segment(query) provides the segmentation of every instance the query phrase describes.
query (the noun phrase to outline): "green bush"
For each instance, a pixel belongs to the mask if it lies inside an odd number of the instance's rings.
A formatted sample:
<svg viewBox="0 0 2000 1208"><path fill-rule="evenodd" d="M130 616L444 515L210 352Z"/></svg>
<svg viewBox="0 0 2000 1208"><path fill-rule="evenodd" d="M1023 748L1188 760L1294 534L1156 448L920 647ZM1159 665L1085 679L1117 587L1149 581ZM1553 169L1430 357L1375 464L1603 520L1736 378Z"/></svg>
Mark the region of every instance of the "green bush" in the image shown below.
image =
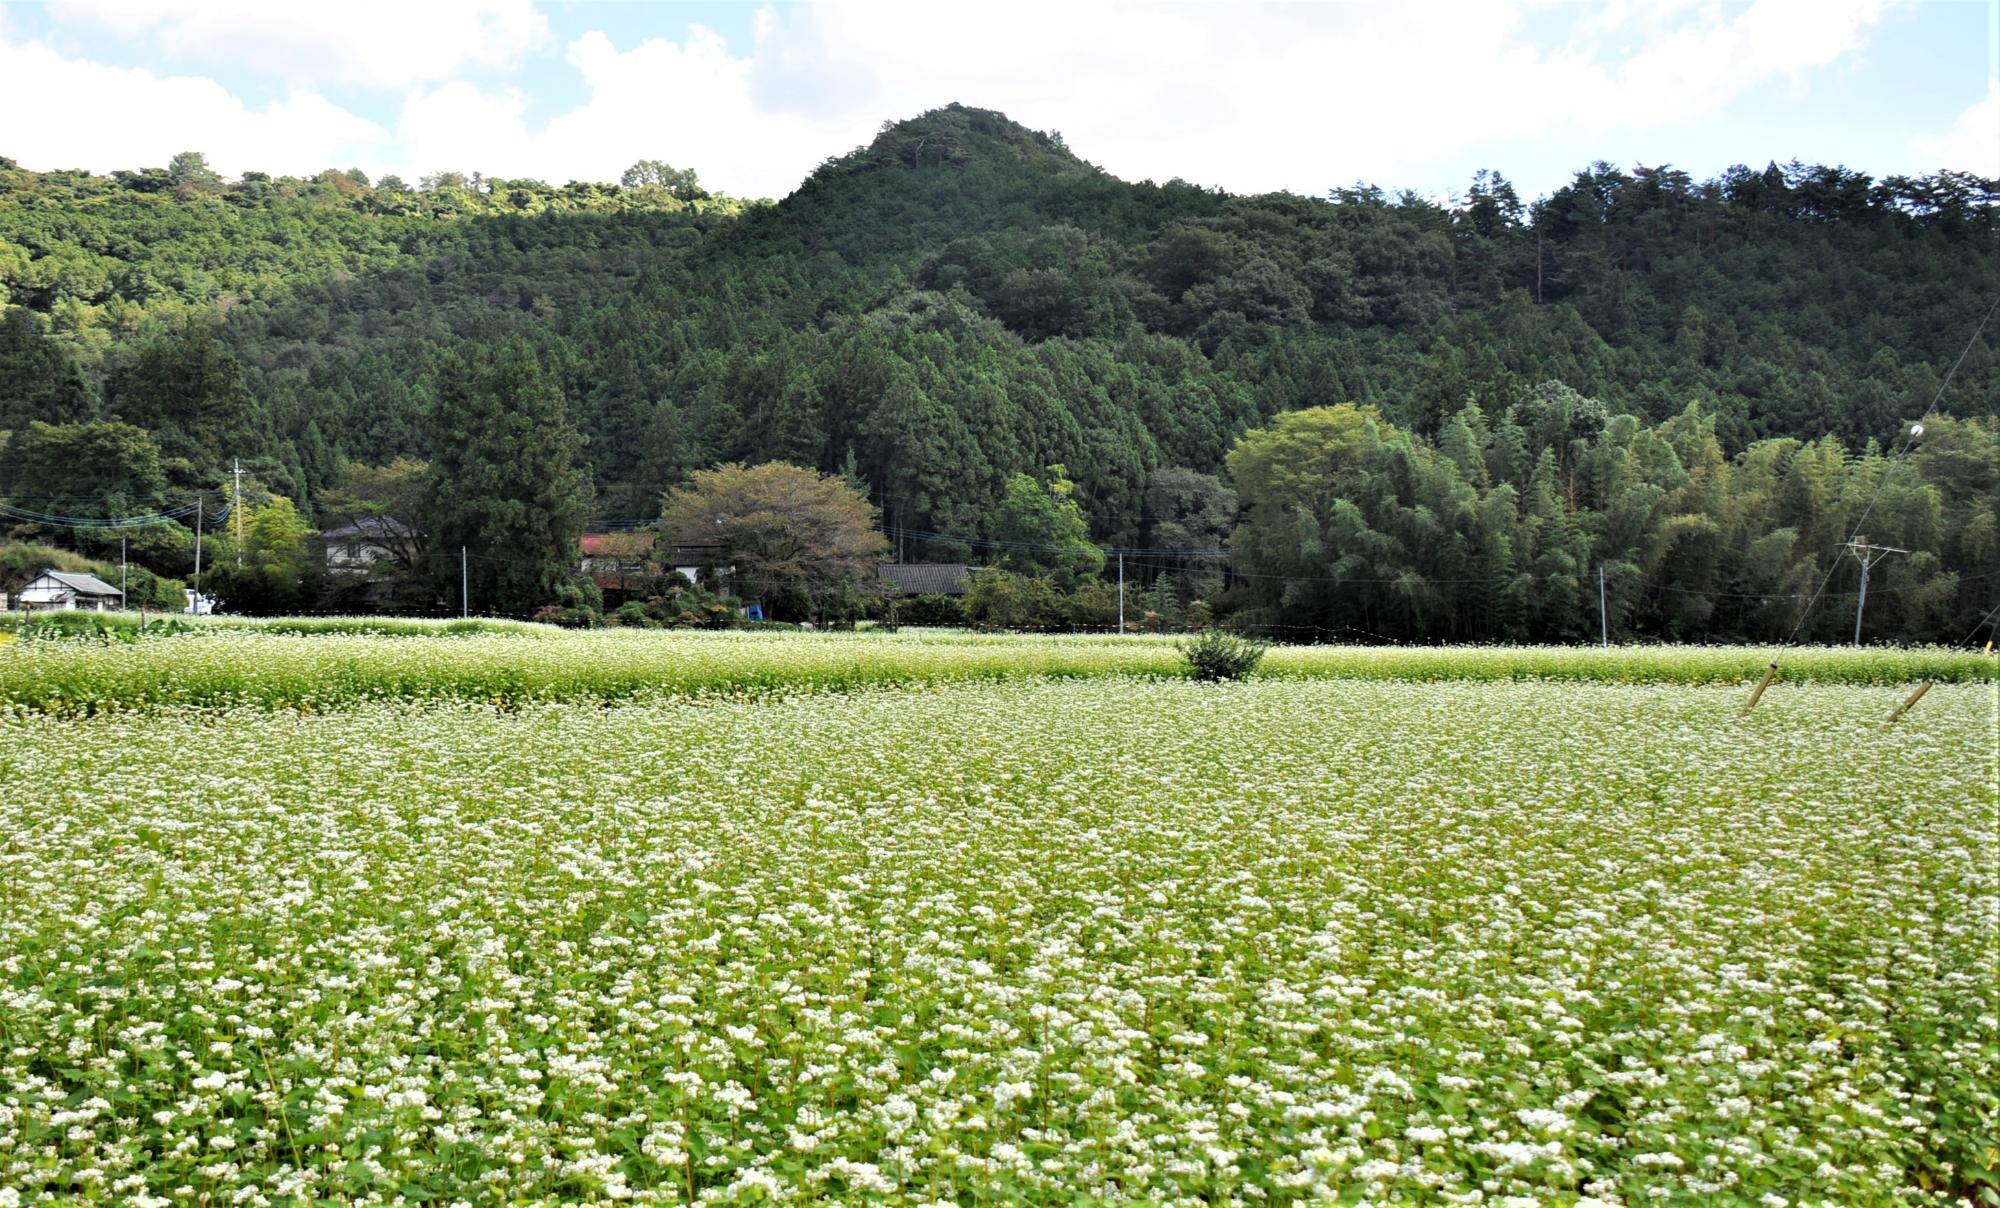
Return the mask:
<svg viewBox="0 0 2000 1208"><path fill-rule="evenodd" d="M115 614L62 610L32 615L19 626L18 635L22 640L74 640L135 641L139 632L139 624L136 618Z"/></svg>
<svg viewBox="0 0 2000 1208"><path fill-rule="evenodd" d="M966 624L965 610L957 598L940 594L924 594L894 602L894 615L897 624L924 627L956 627Z"/></svg>
<svg viewBox="0 0 2000 1208"><path fill-rule="evenodd" d="M169 637L196 631L196 626L187 621L172 617L149 620L136 614L62 610L30 614L20 619L15 631L22 640L49 640L131 642L144 638Z"/></svg>
<svg viewBox="0 0 2000 1208"><path fill-rule="evenodd" d="M1221 681L1242 678L1255 669L1269 648L1269 643L1243 637L1217 630L1208 630L1182 643L1179 647L1194 678L1207 681Z"/></svg>
<svg viewBox="0 0 2000 1208"><path fill-rule="evenodd" d="M605 616L605 624L616 626L657 627L663 623L662 618L655 617L643 601L633 600L625 603Z"/></svg>
<svg viewBox="0 0 2000 1208"><path fill-rule="evenodd" d="M1050 578L1010 573L995 566L972 571L970 587L963 601L963 612L969 622L985 630L1048 630L1069 628L1069 617L1065 598L1058 593Z"/></svg>

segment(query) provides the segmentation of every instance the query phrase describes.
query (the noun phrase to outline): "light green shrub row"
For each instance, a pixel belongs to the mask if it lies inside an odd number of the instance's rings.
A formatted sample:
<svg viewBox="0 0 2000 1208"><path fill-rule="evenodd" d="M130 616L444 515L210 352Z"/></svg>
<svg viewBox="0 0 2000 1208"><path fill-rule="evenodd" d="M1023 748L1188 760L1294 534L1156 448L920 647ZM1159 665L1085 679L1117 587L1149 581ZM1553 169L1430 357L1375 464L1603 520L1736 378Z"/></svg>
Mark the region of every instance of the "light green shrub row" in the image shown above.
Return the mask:
<svg viewBox="0 0 2000 1208"><path fill-rule="evenodd" d="M1181 676L1187 667L1172 639L1092 637L994 637L959 633L823 634L645 631L565 632L536 627L456 636L445 630L397 638L341 631L339 622L296 622L298 633L215 623L167 640L119 644L22 640L0 648L0 702L45 712L90 713L165 705L329 709L364 700L469 700L500 704L782 690L842 690L868 686L1037 677ZM1651 646L1610 648L1516 647L1375 648L1286 647L1273 650L1256 673L1259 677L1447 681L1532 680L1623 683L1746 684L1758 679L1770 659L1782 658L1782 681L1881 685L1996 680L1996 662L1976 654L1939 649L1770 649Z"/></svg>

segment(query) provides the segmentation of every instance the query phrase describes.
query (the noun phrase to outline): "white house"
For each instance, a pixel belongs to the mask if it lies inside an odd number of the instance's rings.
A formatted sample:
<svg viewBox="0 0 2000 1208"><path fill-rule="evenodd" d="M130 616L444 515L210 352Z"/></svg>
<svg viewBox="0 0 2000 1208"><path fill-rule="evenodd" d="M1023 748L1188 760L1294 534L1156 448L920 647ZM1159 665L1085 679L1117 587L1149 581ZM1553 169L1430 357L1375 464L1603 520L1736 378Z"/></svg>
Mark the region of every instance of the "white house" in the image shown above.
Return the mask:
<svg viewBox="0 0 2000 1208"><path fill-rule="evenodd" d="M362 516L347 524L322 533L319 538L324 548L328 570L336 574L367 574L378 561L393 559L414 566L421 535L415 528L393 516Z"/></svg>
<svg viewBox="0 0 2000 1208"><path fill-rule="evenodd" d="M24 587L18 595L19 602L28 610L60 610L115 611L122 607L123 597L118 589L87 573L63 572L50 569L43 572Z"/></svg>

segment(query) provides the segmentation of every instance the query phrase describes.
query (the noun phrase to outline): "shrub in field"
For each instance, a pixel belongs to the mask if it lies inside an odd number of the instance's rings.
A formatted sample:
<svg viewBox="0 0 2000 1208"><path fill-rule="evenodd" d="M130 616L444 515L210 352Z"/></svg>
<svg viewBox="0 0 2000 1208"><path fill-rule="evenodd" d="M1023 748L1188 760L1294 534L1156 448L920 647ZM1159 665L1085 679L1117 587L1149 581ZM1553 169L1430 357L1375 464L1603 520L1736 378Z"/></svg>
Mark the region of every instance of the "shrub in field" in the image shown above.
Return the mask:
<svg viewBox="0 0 2000 1208"><path fill-rule="evenodd" d="M1271 644L1217 630L1207 630L1179 645L1193 678L1209 681L1220 681L1241 678L1251 673L1260 662Z"/></svg>
<svg viewBox="0 0 2000 1208"><path fill-rule="evenodd" d="M90 640L131 642L137 639L139 632L139 620L124 615L79 611L53 611L31 616L19 628L20 638L35 640Z"/></svg>

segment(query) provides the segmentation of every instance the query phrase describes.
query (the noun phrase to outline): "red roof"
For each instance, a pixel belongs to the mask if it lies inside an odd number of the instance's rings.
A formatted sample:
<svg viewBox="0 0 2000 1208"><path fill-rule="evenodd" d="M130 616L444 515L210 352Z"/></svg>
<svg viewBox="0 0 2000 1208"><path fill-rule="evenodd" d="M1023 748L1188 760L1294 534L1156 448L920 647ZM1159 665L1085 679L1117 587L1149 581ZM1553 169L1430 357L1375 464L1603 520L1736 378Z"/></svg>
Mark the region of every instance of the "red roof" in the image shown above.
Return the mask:
<svg viewBox="0 0 2000 1208"><path fill-rule="evenodd" d="M587 534L581 538L582 553L587 556L601 555L614 556L638 555L651 550L655 541L655 535L649 532L633 531L613 533Z"/></svg>

